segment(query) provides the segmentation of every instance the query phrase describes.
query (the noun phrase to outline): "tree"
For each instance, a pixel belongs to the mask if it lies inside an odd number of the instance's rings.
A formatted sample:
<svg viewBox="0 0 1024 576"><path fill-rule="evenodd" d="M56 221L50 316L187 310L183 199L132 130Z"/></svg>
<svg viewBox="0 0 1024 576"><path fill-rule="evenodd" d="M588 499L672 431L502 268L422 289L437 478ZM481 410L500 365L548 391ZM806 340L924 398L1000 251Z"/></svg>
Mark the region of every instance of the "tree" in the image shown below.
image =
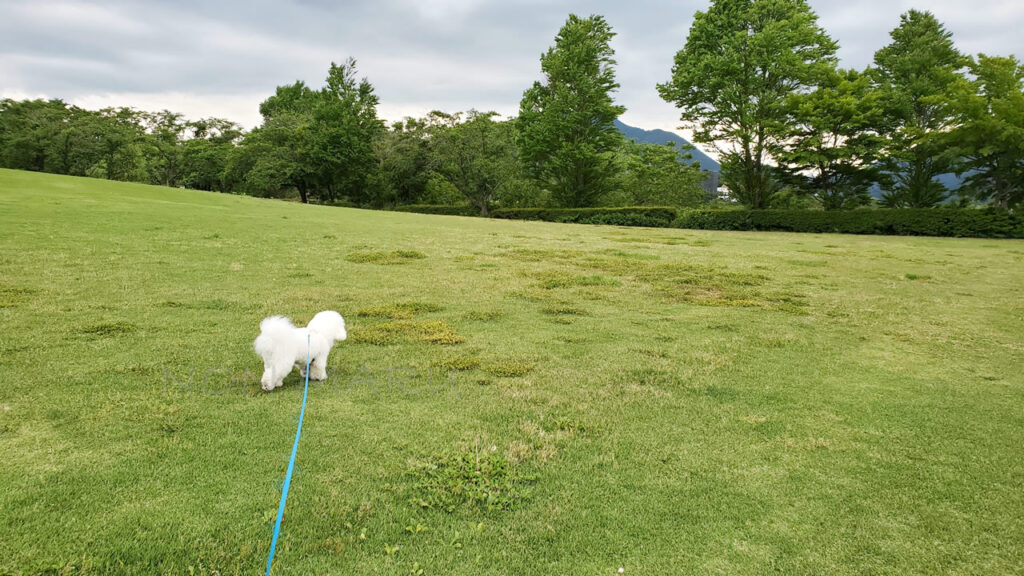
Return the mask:
<svg viewBox="0 0 1024 576"><path fill-rule="evenodd" d="M516 176L518 167L511 123L493 121L496 112L482 113L472 110L468 113L466 121L437 132L432 142L434 166L483 216L487 215L490 204L496 199L503 184Z"/></svg>
<svg viewBox="0 0 1024 576"><path fill-rule="evenodd" d="M815 91L804 94L795 94L790 97L791 131L782 150L777 155L779 163L787 171L787 178L802 194L814 198L826 210L855 208L870 201L869 189L878 178L882 139L881 135L883 116L879 101L880 96L866 75L851 70L834 72Z"/></svg>
<svg viewBox="0 0 1024 576"><path fill-rule="evenodd" d="M233 181L237 179L239 166L248 166L250 172L243 177L247 186L265 195L291 186L297 190L303 203L315 197L322 201L333 201L342 196L361 204L369 199L368 184L376 166L372 142L385 129L376 116L377 98L368 80L355 81L355 60L349 59L343 65L331 64L325 87L314 91L300 81L291 85L278 87L275 94L259 105L264 122L246 138L242 145L252 147L245 153L238 153L230 162Z"/></svg>
<svg viewBox="0 0 1024 576"><path fill-rule="evenodd" d="M954 84L949 102L957 127L942 136L949 145L953 157L959 160L956 171L960 176L967 174L965 185L970 194L980 201L989 201L1003 210L1024 205L1024 66L1014 57L990 57L982 54L970 66L974 81L961 80Z"/></svg>
<svg viewBox="0 0 1024 576"><path fill-rule="evenodd" d="M182 143L187 127L182 114L164 110L158 113L144 113L139 117L148 128L150 145L148 151L150 172L155 184L166 186L173 186L178 184L180 180Z"/></svg>
<svg viewBox="0 0 1024 576"><path fill-rule="evenodd" d="M887 132L886 153L886 169L896 181L894 188L885 192L884 203L896 207L927 208L937 206L949 196L948 189L934 178L951 170L954 160L938 134L949 129L953 120L951 112L942 103L953 85L962 77L960 70L966 66L967 60L954 46L951 33L929 12L911 10L901 16L901 25L891 32L892 42L875 53L873 75L886 103L886 109L892 128Z"/></svg>
<svg viewBox="0 0 1024 576"><path fill-rule="evenodd" d="M236 146L236 142L242 135L241 129L235 124L229 121L215 118L186 123L193 136L181 144L181 183L189 188L225 192L231 192L231 183L227 176L228 159Z"/></svg>
<svg viewBox="0 0 1024 576"><path fill-rule="evenodd" d="M693 128L695 141L712 145L720 154L724 180L733 196L751 208L764 208L769 205L775 184L769 159L781 149L782 143L789 135L787 102L791 94L811 90L835 65L836 44L817 24L817 17L805 0L714 0L707 12L697 12L684 48L676 54L671 80L657 87L662 98L675 104L681 110L681 119Z"/></svg>
<svg viewBox="0 0 1024 576"><path fill-rule="evenodd" d="M379 99L367 79L356 80L356 61L350 58L342 64L331 64L325 86L319 93L312 110L309 157L318 174L322 198L331 202L340 196L358 203L369 201L368 182L377 165L372 143L384 130L384 124L375 116Z"/></svg>
<svg viewBox="0 0 1024 576"><path fill-rule="evenodd" d="M639 144L631 140L624 143L621 151L623 168L622 177L623 181L624 203L633 206L696 206L702 202L705 194L702 184L707 176L697 162L690 162L691 158L690 154L671 143L665 145Z"/></svg>
<svg viewBox="0 0 1024 576"><path fill-rule="evenodd" d="M373 149L377 164L372 183L373 197L372 204L379 206L394 204L412 204L421 203L427 192L427 186L430 179L430 153L429 149L430 131L426 122L412 118L408 118L403 121L393 123L390 129L381 132L373 142Z"/></svg>
<svg viewBox="0 0 1024 576"><path fill-rule="evenodd" d="M611 93L619 87L614 74L614 53L609 44L614 34L602 16L594 15L584 19L572 14L555 38L555 44L540 59L545 82L536 82L523 94L518 121L521 156L530 175L551 192L552 198L561 205L571 207L591 206L614 185L614 152L623 137L613 126L614 120L626 109L613 103Z"/></svg>

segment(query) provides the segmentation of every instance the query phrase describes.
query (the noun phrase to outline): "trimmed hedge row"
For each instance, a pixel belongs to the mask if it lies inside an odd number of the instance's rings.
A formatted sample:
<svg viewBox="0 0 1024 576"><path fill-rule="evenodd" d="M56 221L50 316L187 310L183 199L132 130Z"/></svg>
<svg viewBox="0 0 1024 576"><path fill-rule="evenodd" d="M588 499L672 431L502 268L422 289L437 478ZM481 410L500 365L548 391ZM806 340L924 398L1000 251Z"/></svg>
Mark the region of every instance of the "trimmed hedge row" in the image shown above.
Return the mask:
<svg viewBox="0 0 1024 576"><path fill-rule="evenodd" d="M669 207L618 207L610 208L547 209L543 208L510 208L493 210L492 215L497 218L527 220L539 220L551 222L612 225L626 226L671 227L677 216L676 209Z"/></svg>
<svg viewBox="0 0 1024 576"><path fill-rule="evenodd" d="M811 233L996 238L1024 238L1024 215L991 209L888 209L829 211L799 210L697 210L666 207L564 208L502 208L491 211L494 218L571 223L716 230L753 231L777 231ZM397 211L466 216L480 216L479 211L473 206L411 205L396 207Z"/></svg>
<svg viewBox="0 0 1024 576"><path fill-rule="evenodd" d="M879 209L873 210L825 211L793 210L680 211L673 227L712 230L781 231L811 233L833 233L887 235L992 238L1024 238L1024 216L994 209Z"/></svg>
<svg viewBox="0 0 1024 576"><path fill-rule="evenodd" d="M433 205L401 205L394 208L395 211L441 215L472 216L480 216L480 211L477 207L469 206Z"/></svg>

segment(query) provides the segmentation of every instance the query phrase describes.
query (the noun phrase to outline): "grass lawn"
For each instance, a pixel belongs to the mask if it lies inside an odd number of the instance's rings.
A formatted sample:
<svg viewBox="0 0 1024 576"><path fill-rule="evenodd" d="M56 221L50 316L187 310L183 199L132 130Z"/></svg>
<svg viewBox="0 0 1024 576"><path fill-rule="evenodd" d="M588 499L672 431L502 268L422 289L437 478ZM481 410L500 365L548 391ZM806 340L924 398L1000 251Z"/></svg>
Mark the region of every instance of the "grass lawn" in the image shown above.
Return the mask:
<svg viewBox="0 0 1024 576"><path fill-rule="evenodd" d="M274 574L570 575L631 574L1022 574L1024 562L1024 242L637 229L492 220L327 208L174 189L0 170L0 573L261 574L303 393L297 372L275 393L258 390L262 363L250 347L264 315L285 314L302 323L324 308L342 312L351 336L331 353L329 380L312 386Z"/></svg>

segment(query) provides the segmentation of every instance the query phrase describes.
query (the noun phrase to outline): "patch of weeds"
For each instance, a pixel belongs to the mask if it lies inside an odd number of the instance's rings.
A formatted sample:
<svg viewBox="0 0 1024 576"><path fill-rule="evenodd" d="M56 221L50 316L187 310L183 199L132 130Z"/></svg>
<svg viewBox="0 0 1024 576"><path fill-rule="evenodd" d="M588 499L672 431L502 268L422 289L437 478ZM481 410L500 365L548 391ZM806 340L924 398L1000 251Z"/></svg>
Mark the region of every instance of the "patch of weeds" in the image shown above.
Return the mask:
<svg viewBox="0 0 1024 576"><path fill-rule="evenodd" d="M398 303L385 306L360 309L357 313L358 316L365 317L372 317L396 319L410 319L420 313L424 313L437 312L442 310L441 306L432 303L416 302L408 302L406 303Z"/></svg>
<svg viewBox="0 0 1024 576"><path fill-rule="evenodd" d="M668 245L672 246L677 245L686 245L696 247L707 247L711 245L710 241L703 239L698 239L683 237L662 238L652 237L644 237L626 236L628 237L610 238L611 241L623 243L653 244Z"/></svg>
<svg viewBox="0 0 1024 576"><path fill-rule="evenodd" d="M546 290L550 290L562 288L601 286L617 286L621 283L618 280L599 275L590 275L586 276L573 274L558 270L540 272L535 275L539 281L539 287Z"/></svg>
<svg viewBox="0 0 1024 576"><path fill-rule="evenodd" d="M663 387L669 386L676 383L676 375L669 371L647 367L649 368L643 368L631 369L626 374L626 383L644 386Z"/></svg>
<svg viewBox="0 0 1024 576"><path fill-rule="evenodd" d="M492 448L436 455L411 467L406 474L414 479L412 490L412 502L419 507L454 512L457 508L465 506L477 511L501 511L514 509L518 503L530 496L529 486L536 478L524 474L503 455Z"/></svg>
<svg viewBox="0 0 1024 576"><path fill-rule="evenodd" d="M502 317L503 313L499 311L493 311L489 310L487 311L472 311L466 314L466 318L470 320L485 322L496 320Z"/></svg>
<svg viewBox="0 0 1024 576"><path fill-rule="evenodd" d="M83 328L80 333L92 336L101 337L108 337L128 334L136 331L136 326L130 323L121 321L115 322L108 322L97 324Z"/></svg>
<svg viewBox="0 0 1024 576"><path fill-rule="evenodd" d="M587 316L590 314L585 310L580 308L569 306L559 305L561 306L552 306L543 308L541 312L548 315L559 316Z"/></svg>
<svg viewBox="0 0 1024 576"><path fill-rule="evenodd" d="M497 377L521 377L533 371L537 365L533 362L518 360L502 360L488 363L483 369L488 373Z"/></svg>
<svg viewBox="0 0 1024 576"><path fill-rule="evenodd" d="M534 287L530 287L514 290L512 290L505 293L507 296L533 302L538 302L551 301L557 299L557 296L550 291Z"/></svg>
<svg viewBox="0 0 1024 576"><path fill-rule="evenodd" d="M909 273L904 275L905 280L930 280L932 277L925 275L911 274Z"/></svg>
<svg viewBox="0 0 1024 576"><path fill-rule="evenodd" d="M828 439L817 437L819 438L809 437L807 438L786 438L785 443L786 447L804 450L814 450L823 449L827 450L831 449L832 443Z"/></svg>
<svg viewBox="0 0 1024 576"><path fill-rule="evenodd" d="M345 259L355 263L369 263L387 265L401 264L413 260L425 259L427 257L423 252L408 250L397 250L388 252L354 252L349 254Z"/></svg>
<svg viewBox="0 0 1024 576"><path fill-rule="evenodd" d="M792 334L762 334L757 337L757 342L760 347L777 349L796 342L796 337Z"/></svg>
<svg viewBox="0 0 1024 576"><path fill-rule="evenodd" d="M555 417L554 422L555 430L563 433L572 435L577 434L587 434L589 427L583 422L573 419L565 417Z"/></svg>
<svg viewBox="0 0 1024 576"><path fill-rule="evenodd" d="M227 310L232 308L235 304L222 299L207 300L190 302L172 301L165 301L160 303L159 306L167 308L178 308L196 310Z"/></svg>
<svg viewBox="0 0 1024 576"><path fill-rule="evenodd" d="M465 340L457 334L454 328L444 321L415 322L404 320L354 328L350 337L355 342L366 343L376 345L387 345L415 341L444 345L457 344Z"/></svg>
<svg viewBox="0 0 1024 576"><path fill-rule="evenodd" d="M673 265L655 266L640 272L637 278L646 282L669 299L707 306L730 307L755 307L800 314L807 313L802 308L808 304L799 297L791 294L772 295L764 293L760 288L768 282L768 277L759 273L725 271L720 269L686 264L671 264Z"/></svg>
<svg viewBox="0 0 1024 576"><path fill-rule="evenodd" d="M528 249L513 249L501 255L521 261L537 262L568 261L573 261L584 255L582 251L566 250L550 250Z"/></svg>
<svg viewBox="0 0 1024 576"><path fill-rule="evenodd" d="M34 289L4 286L0 286L0 308L11 308L22 304L38 291Z"/></svg>
<svg viewBox="0 0 1024 576"><path fill-rule="evenodd" d="M660 256L651 254L634 253L622 251L610 251L609 255L628 260L656 260L660 259Z"/></svg>
<svg viewBox="0 0 1024 576"><path fill-rule="evenodd" d="M440 359L436 359L430 363L434 367L443 369L449 371L465 371L477 368L481 365L481 360L476 355L461 355Z"/></svg>
<svg viewBox="0 0 1024 576"><path fill-rule="evenodd" d="M630 351L652 358L663 359L669 359L669 354L663 350L654 349L650 348L634 348Z"/></svg>
<svg viewBox="0 0 1024 576"><path fill-rule="evenodd" d="M828 261L822 260L786 260L787 263L795 266L812 267L824 267L828 265Z"/></svg>

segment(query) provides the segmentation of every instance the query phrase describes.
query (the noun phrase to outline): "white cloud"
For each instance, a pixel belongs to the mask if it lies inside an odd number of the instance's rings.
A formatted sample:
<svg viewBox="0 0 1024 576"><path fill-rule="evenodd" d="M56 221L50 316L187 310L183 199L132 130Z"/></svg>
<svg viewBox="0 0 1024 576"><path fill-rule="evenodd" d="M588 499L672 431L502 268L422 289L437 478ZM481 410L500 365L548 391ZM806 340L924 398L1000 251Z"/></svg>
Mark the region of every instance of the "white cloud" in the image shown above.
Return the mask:
<svg viewBox="0 0 1024 576"><path fill-rule="evenodd" d="M259 121L258 104L278 86L300 80L320 87L330 62L356 56L360 75L367 76L381 98L380 114L390 121L436 109L452 111L474 108L515 115L522 92L539 76L539 55L549 46L568 13L604 15L617 34L613 44L617 54L620 89L616 97L628 110L622 120L644 128L674 129L679 124L677 111L658 97L654 86L669 79L674 53L683 47L693 13L707 8L708 0L638 0L627 3L609 0L518 1L450 0L427 2L412 0L271 0L202 2L198 0L113 0L101 3L78 0L40 0L0 3L0 96L43 95L89 106L127 105L145 109L169 108L193 116L222 116L251 127ZM1018 30L1024 29L1024 3L1017 0L931 0L927 6L952 32L963 52L1024 55ZM823 26L840 42L843 65L860 68L871 62L874 51L889 42L889 31L899 24L899 15L915 5L916 0L863 0L856 2L811 0Z"/></svg>

